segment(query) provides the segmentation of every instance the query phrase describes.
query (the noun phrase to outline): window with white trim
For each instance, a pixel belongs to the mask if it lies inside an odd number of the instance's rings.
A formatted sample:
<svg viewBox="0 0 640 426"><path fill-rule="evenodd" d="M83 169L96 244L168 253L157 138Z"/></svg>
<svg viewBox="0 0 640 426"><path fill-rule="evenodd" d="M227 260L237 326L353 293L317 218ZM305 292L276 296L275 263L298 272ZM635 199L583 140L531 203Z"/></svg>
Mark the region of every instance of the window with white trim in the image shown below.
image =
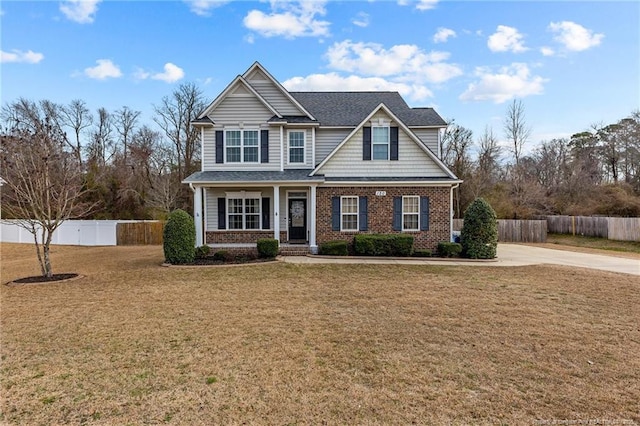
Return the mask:
<svg viewBox="0 0 640 426"><path fill-rule="evenodd" d="M358 213L359 198L356 196L342 196L341 199L341 231L358 231Z"/></svg>
<svg viewBox="0 0 640 426"><path fill-rule="evenodd" d="M372 136L371 140L372 146L372 160L389 160L390 134L390 128L386 126L371 127Z"/></svg>
<svg viewBox="0 0 640 426"><path fill-rule="evenodd" d="M420 204L420 196L402 196L402 231L419 231Z"/></svg>
<svg viewBox="0 0 640 426"><path fill-rule="evenodd" d="M229 230L248 230L261 229L261 200L260 193L241 193L227 193L227 221Z"/></svg>
<svg viewBox="0 0 640 426"><path fill-rule="evenodd" d="M255 163L259 162L259 154L260 150L259 141L259 130L225 130L225 145L226 163L233 163L244 162Z"/></svg>
<svg viewBox="0 0 640 426"><path fill-rule="evenodd" d="M289 163L305 163L305 131L289 131Z"/></svg>

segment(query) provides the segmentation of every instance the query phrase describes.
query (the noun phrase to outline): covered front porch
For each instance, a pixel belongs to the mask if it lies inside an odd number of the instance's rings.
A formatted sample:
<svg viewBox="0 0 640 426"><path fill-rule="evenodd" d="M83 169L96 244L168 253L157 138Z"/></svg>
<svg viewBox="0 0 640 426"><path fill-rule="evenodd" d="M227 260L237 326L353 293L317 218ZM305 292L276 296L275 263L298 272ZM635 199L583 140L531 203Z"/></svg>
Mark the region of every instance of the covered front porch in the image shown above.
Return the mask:
<svg viewBox="0 0 640 426"><path fill-rule="evenodd" d="M307 176L308 170L290 170L282 172L200 172L189 177L184 183L189 183L194 193L194 215L196 231L196 246L208 245L217 250L243 251L255 248L258 240L262 238L273 238L279 241L282 251L294 252L317 253L316 232L316 186L322 182L322 178Z"/></svg>

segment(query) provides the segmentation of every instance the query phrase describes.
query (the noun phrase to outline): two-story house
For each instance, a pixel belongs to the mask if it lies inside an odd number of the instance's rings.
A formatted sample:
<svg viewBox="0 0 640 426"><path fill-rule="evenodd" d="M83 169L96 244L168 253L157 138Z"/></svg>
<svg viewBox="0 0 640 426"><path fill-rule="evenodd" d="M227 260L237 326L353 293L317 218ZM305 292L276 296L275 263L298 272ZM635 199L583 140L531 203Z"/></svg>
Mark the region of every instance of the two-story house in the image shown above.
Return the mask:
<svg viewBox="0 0 640 426"><path fill-rule="evenodd" d="M356 233L409 233L415 237L414 247L432 249L441 241L450 241L452 232L452 192L461 182L439 159L439 141L446 122L431 108L410 108L397 92L289 92L257 61L244 74L237 76L192 124L201 130L202 169L184 180L194 191L194 214L196 225L196 244L230 248L254 247L258 238L276 238L284 248L295 243L314 254L322 242L333 240L352 240Z"/></svg>

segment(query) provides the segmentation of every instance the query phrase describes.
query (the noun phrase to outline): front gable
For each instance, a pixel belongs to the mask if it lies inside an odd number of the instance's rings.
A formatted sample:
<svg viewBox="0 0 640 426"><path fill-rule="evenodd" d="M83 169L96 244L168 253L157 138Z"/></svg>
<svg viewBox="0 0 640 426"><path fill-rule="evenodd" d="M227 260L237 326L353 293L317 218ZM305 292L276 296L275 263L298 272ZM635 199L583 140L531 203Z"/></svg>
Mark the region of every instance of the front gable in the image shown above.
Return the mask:
<svg viewBox="0 0 640 426"><path fill-rule="evenodd" d="M380 177L402 177L441 178L457 179L453 173L426 147L414 133L383 104L380 104L320 163L313 173L327 177ZM388 152L386 159L376 159L375 137L371 130L378 126L383 133L386 128L389 134Z"/></svg>
<svg viewBox="0 0 640 426"><path fill-rule="evenodd" d="M268 102L283 116L305 116L311 119L314 119L312 115L271 76L266 69L256 62L241 76Z"/></svg>

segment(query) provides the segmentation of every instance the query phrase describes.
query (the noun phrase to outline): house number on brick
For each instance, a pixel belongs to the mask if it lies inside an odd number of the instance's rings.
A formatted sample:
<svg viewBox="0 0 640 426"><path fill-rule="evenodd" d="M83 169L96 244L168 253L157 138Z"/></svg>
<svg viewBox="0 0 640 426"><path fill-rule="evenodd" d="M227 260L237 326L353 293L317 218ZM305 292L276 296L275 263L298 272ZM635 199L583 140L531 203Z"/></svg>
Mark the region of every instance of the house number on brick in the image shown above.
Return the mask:
<svg viewBox="0 0 640 426"><path fill-rule="evenodd" d="M376 191L375 194L377 196L386 196L386 191Z"/></svg>

